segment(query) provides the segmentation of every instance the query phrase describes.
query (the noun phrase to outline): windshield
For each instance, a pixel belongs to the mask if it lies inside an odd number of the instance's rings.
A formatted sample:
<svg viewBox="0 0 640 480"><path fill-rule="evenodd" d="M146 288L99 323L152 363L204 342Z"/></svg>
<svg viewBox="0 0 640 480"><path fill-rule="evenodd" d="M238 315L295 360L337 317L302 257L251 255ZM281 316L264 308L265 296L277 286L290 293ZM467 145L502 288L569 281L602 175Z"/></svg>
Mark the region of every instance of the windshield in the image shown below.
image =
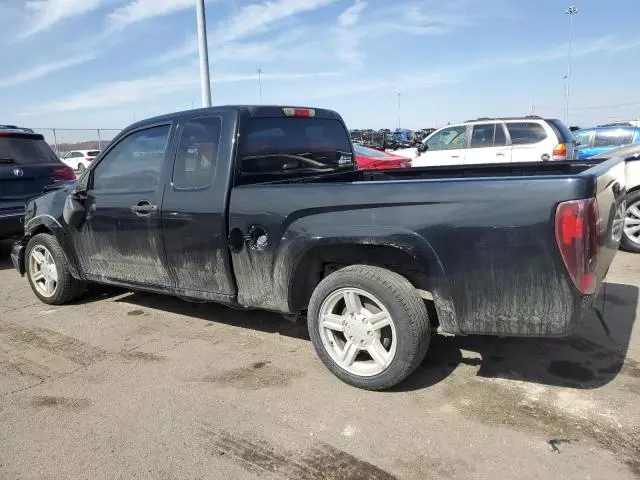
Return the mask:
<svg viewBox="0 0 640 480"><path fill-rule="evenodd" d="M0 136L0 163L7 164L27 165L28 164L43 164L58 163L59 159L44 140L41 135L27 134L16 134L7 136Z"/></svg>
<svg viewBox="0 0 640 480"><path fill-rule="evenodd" d="M387 153L377 150L361 146L362 145L354 145L354 152L359 155L371 158L388 158L389 156Z"/></svg>
<svg viewBox="0 0 640 480"><path fill-rule="evenodd" d="M354 170L355 166L349 137L342 123L337 120L308 118L254 118L249 121L241 140L239 159L239 184L256 183L279 180L283 178L315 175Z"/></svg>

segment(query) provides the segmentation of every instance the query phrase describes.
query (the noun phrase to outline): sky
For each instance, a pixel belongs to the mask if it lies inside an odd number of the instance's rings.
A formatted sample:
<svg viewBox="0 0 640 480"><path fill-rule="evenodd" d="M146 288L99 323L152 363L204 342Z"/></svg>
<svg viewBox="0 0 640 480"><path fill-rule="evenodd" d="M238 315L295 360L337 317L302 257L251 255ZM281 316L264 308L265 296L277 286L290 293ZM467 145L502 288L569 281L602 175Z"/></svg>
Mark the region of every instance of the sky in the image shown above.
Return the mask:
<svg viewBox="0 0 640 480"><path fill-rule="evenodd" d="M206 9L213 104L248 104L259 103L324 107L338 110L350 128L428 128L479 117L535 114L563 119L570 17L563 12L572 3L555 0L251 0L207 0ZM40 128L123 128L134 121L164 113L197 107L201 104L195 0L0 0L0 122ZM640 55L640 0L576 0L579 12L574 17L569 124L582 126L640 117ZM262 100L259 96L258 69L262 70Z"/></svg>

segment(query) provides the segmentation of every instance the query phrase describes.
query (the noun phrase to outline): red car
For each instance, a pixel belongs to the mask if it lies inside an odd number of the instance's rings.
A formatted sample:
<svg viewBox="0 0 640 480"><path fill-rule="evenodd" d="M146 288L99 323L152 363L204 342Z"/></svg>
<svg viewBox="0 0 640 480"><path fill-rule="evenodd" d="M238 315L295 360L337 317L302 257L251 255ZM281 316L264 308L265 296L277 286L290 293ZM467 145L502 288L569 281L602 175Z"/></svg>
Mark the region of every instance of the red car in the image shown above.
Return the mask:
<svg viewBox="0 0 640 480"><path fill-rule="evenodd" d="M359 170L389 169L396 168L404 168L411 167L411 160L407 158L373 149L356 144L353 146L355 154L357 166Z"/></svg>

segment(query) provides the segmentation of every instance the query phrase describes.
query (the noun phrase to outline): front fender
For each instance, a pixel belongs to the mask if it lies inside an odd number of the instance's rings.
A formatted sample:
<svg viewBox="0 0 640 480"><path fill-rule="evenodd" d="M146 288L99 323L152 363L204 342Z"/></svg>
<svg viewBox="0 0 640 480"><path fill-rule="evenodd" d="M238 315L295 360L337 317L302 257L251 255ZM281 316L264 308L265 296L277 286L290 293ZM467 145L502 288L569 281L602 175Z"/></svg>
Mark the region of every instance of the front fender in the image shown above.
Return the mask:
<svg viewBox="0 0 640 480"><path fill-rule="evenodd" d="M79 273L75 257L71 252L73 251L66 230L58 219L48 214L38 214L30 216L27 208L27 215L25 219L25 235L21 242L25 246L32 237L40 233L47 232L52 234L56 239L62 248L69 270L73 277L78 279L82 279ZM21 261L24 262L24 257ZM24 269L24 263L22 264Z"/></svg>
<svg viewBox="0 0 640 480"><path fill-rule="evenodd" d="M397 249L409 255L415 263L415 270L423 272L428 279L429 287L432 294L442 329L447 332L458 332L455 311L449 285L441 262L429 242L416 233L409 230L376 225L346 226L337 225L320 229L306 230L302 233L293 233L290 229L281 242L281 247L274 266L273 276L278 298L286 299L289 312L295 310L292 292L301 286L296 284L295 273L308 255L314 250L322 247L355 245L384 247Z"/></svg>

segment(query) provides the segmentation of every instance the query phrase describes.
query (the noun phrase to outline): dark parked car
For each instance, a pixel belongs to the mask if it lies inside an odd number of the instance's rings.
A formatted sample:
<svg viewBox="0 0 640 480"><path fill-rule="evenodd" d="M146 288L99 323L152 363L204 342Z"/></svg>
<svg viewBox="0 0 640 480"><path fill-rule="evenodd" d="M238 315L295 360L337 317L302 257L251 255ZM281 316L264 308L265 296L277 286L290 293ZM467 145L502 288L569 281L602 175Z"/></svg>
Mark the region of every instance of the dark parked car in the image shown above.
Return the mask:
<svg viewBox="0 0 640 480"><path fill-rule="evenodd" d="M560 336L569 334L590 306L617 250L623 229L625 184L623 160L615 159L604 162L552 162L541 164L472 165L358 172L346 127L338 113L320 109L255 106L228 106L171 114L135 123L118 135L73 186L49 192L28 201L24 238L13 246L11 258L19 273L25 273L35 294L46 304L63 304L81 296L87 282L105 283L238 306L261 308L294 315L306 312L310 338L321 360L341 380L361 388L384 389L399 383L423 361L434 328L453 334L482 334L524 336Z"/></svg>
<svg viewBox="0 0 640 480"><path fill-rule="evenodd" d="M9 238L22 235L25 203L29 198L41 193L49 185L56 182L75 179L75 175L72 169L62 163L44 140L43 136L35 133L31 129L21 128L11 125L0 125L0 239Z"/></svg>

